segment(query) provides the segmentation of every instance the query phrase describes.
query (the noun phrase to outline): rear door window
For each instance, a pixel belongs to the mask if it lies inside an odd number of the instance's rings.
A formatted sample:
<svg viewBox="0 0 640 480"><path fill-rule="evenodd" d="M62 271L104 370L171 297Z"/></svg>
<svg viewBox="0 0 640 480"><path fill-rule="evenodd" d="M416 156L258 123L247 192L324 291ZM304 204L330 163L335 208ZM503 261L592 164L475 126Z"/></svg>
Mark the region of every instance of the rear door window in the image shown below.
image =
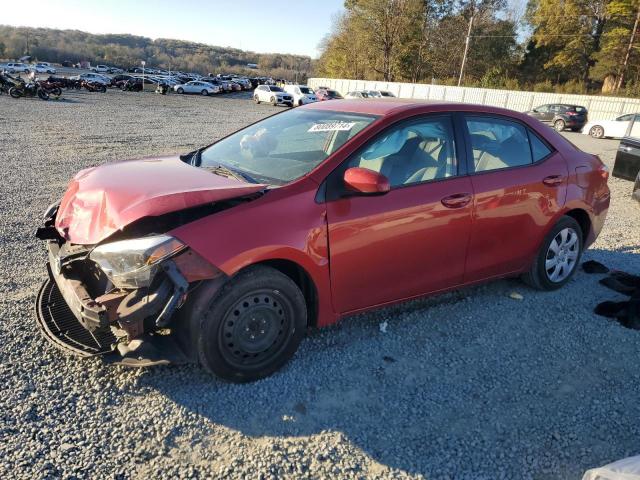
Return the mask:
<svg viewBox="0 0 640 480"><path fill-rule="evenodd" d="M525 127L519 123L494 117L468 116L466 122L469 134L473 156L474 172L482 172L526 165L533 163L532 151L529 141L529 136Z"/></svg>

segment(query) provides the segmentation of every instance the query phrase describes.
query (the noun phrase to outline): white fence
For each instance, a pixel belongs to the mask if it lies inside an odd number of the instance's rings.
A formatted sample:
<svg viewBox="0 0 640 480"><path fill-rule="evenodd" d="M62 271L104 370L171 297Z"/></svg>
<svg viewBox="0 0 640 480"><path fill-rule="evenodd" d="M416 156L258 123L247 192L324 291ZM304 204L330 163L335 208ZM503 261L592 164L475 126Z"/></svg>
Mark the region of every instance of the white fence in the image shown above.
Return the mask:
<svg viewBox="0 0 640 480"><path fill-rule="evenodd" d="M629 113L640 113L640 99L630 98L564 94L460 87L438 85L340 79L310 78L307 83L313 88L324 86L334 89L343 94L355 90L387 90L392 92L400 98L408 98L459 102L481 104L507 108L518 111L527 111L537 106L550 103L561 103L581 105L587 108L590 120L611 119L617 116Z"/></svg>

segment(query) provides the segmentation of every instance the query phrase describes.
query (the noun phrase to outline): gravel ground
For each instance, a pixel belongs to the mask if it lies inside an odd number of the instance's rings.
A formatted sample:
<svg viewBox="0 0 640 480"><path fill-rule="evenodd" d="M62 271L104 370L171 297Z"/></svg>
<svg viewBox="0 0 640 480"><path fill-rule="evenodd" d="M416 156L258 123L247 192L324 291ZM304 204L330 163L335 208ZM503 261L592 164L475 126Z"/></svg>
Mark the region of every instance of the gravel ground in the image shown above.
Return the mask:
<svg viewBox="0 0 640 480"><path fill-rule="evenodd" d="M32 235L46 206L60 197L70 177L81 168L123 158L188 151L279 109L249 102L247 93L211 98L109 92L105 94L69 93L61 102L0 98L0 170L3 177L0 232L0 384L0 478L324 478L579 479L585 469L640 452L640 334L591 313L595 303L618 296L598 284L599 277L580 273L562 291L537 293L515 280L504 280L347 319L335 327L310 333L292 362L273 377L248 385L224 384L194 366L130 369L105 365L98 359L81 360L60 353L41 339L34 321L33 300L45 274L45 251ZM614 268L640 272L640 208L630 200L631 182L611 179L612 203L605 230L585 258L599 260ZM599 154L611 167L618 142L567 134L582 148ZM521 301L509 297L515 290L524 297ZM388 322L387 333L380 332L379 323Z"/></svg>

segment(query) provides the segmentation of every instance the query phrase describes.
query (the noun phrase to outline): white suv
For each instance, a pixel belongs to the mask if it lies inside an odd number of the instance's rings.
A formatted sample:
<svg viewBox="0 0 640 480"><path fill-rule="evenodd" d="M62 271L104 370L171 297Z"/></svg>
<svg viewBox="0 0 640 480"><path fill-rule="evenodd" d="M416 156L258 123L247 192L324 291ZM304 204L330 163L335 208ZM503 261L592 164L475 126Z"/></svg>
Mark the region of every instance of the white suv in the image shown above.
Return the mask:
<svg viewBox="0 0 640 480"><path fill-rule="evenodd" d="M293 96L294 105L301 106L308 103L313 103L318 101L314 91L309 87L305 85L285 85L283 90Z"/></svg>
<svg viewBox="0 0 640 480"><path fill-rule="evenodd" d="M108 73L111 71L111 67L110 67L106 65L98 65L90 70L94 71L92 72L99 73Z"/></svg>
<svg viewBox="0 0 640 480"><path fill-rule="evenodd" d="M284 104L293 107L293 96L285 92L280 87L269 85L259 85L254 91L254 99L256 103L267 102L275 106L276 105Z"/></svg>
<svg viewBox="0 0 640 480"><path fill-rule="evenodd" d="M24 63L9 63L5 64L0 64L0 70L2 69L6 70L10 73L26 73L30 72L30 66Z"/></svg>

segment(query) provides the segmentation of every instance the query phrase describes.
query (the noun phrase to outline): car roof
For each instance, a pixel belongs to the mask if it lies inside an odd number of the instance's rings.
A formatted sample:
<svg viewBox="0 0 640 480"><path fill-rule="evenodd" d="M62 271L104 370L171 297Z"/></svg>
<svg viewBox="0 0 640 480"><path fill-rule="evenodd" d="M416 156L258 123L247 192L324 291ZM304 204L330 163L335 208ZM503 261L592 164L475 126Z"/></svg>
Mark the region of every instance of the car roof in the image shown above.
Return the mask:
<svg viewBox="0 0 640 480"><path fill-rule="evenodd" d="M403 112L418 111L466 111L484 113L490 113L507 115L516 118L523 118L523 115L515 111L498 107L465 103L440 101L392 98L356 99L352 100L348 99L329 102L316 102L302 107L306 109L337 111L362 114L384 116Z"/></svg>

